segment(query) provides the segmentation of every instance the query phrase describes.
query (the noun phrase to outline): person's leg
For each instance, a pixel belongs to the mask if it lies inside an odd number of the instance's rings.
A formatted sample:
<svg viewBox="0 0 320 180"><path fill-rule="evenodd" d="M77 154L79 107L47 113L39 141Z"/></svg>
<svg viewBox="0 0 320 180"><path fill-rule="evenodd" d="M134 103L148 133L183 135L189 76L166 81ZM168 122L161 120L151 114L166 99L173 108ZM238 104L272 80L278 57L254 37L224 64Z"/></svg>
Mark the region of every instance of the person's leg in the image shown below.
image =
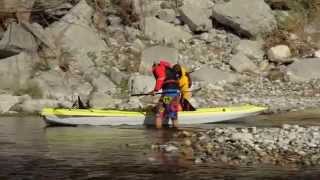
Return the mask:
<svg viewBox="0 0 320 180"><path fill-rule="evenodd" d="M178 95L176 96L172 99L171 106L171 117L173 128L178 128L178 112L181 111L180 96Z"/></svg>
<svg viewBox="0 0 320 180"><path fill-rule="evenodd" d="M155 120L155 125L157 129L163 128L162 127L162 121L164 117L165 113L165 109L162 101L160 99L158 106L157 105L157 110Z"/></svg>
<svg viewBox="0 0 320 180"><path fill-rule="evenodd" d="M179 126L178 119L172 121L173 123L173 128L178 128Z"/></svg>
<svg viewBox="0 0 320 180"><path fill-rule="evenodd" d="M162 118L157 116L155 120L155 125L157 129L161 129L162 127Z"/></svg>
<svg viewBox="0 0 320 180"><path fill-rule="evenodd" d="M170 123L169 124L170 119L169 116L165 115L167 114L165 113L163 118L162 119L162 127L168 128Z"/></svg>
<svg viewBox="0 0 320 180"><path fill-rule="evenodd" d="M174 128L178 128L179 125L178 120L178 112L173 112L172 115L171 120L172 118L172 127Z"/></svg>

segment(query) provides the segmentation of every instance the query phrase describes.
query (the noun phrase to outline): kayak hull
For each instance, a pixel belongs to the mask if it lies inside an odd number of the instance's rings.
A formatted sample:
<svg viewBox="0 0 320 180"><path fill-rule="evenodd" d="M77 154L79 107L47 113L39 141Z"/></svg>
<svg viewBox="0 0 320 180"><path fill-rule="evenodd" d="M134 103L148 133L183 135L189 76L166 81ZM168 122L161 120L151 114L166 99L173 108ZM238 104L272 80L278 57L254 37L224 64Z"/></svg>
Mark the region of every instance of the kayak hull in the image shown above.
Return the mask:
<svg viewBox="0 0 320 180"><path fill-rule="evenodd" d="M79 125L87 125L100 126L107 125L111 126L124 125L154 125L154 115L145 113L144 112L104 110L91 110L69 109L59 109L45 108L41 113L45 122L50 125L70 125L74 126ZM211 123L224 121L236 119L255 115L267 109L266 108L249 105L243 105L245 106L228 107L210 108L200 109L196 111L183 112L179 112L178 116L179 124L194 124ZM168 122L164 122L164 124L172 124L169 120Z"/></svg>

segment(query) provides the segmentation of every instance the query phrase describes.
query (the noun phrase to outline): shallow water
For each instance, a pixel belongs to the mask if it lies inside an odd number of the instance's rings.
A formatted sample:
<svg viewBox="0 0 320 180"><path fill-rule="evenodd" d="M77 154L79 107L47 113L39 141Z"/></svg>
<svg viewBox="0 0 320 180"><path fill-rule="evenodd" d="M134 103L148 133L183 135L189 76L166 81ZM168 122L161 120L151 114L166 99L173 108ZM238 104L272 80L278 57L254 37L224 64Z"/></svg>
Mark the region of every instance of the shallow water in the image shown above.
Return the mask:
<svg viewBox="0 0 320 180"><path fill-rule="evenodd" d="M170 156L152 151L150 145L156 143L164 143L171 140L174 130L162 130L146 129L142 127L93 127L89 126L75 127L53 127L47 128L40 118L35 116L28 117L0 117L0 179L72 179L194 179L289 179L320 179L320 167L276 167L270 166L252 167L248 166L244 167L235 167L216 164L208 164L196 165L191 161L185 160L176 156ZM200 125L189 127L182 127L188 129L205 129L217 126L233 126L237 127L256 126L261 127L280 126L284 123L306 125L320 125L320 113L317 111L307 111L303 113L293 113L271 116L261 116L238 120L226 123Z"/></svg>

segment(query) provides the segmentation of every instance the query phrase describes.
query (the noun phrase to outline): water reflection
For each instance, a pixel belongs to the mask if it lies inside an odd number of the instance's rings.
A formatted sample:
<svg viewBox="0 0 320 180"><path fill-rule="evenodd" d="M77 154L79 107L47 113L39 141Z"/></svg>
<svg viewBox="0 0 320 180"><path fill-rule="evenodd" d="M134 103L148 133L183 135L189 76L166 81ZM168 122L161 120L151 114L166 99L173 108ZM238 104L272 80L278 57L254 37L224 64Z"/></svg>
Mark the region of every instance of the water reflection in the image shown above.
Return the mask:
<svg viewBox="0 0 320 180"><path fill-rule="evenodd" d="M45 125L39 117L30 116L32 117L0 117L0 179L165 179L284 179L318 179L320 175L318 168L311 168L303 169L299 167L233 167L216 164L210 164L196 165L191 161L186 160L177 155L171 155L151 150L151 144L157 143L162 144L171 140L175 130L158 130L141 127L94 127L90 126L72 127L61 127L45 128ZM189 126L182 127L187 129L206 128L210 128L214 126L252 126L256 125L261 127L270 126L277 126L283 123L301 123L305 125L315 124L319 124L320 114L312 113L301 115L300 113L283 115L277 117L263 116L256 118L237 120L230 123L210 124L187 127ZM308 120L302 121L303 118L308 118Z"/></svg>

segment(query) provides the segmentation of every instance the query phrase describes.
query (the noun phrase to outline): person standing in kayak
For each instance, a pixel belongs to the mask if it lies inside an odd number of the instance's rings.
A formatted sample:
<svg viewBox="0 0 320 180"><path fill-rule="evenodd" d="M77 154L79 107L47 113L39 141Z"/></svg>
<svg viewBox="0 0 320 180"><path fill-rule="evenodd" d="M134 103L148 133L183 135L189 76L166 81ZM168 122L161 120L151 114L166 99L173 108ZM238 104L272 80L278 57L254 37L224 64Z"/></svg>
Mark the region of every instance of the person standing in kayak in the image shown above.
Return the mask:
<svg viewBox="0 0 320 180"><path fill-rule="evenodd" d="M172 121L173 127L177 128L178 126L178 112L181 109L179 101L180 101L180 95L178 78L176 73L172 67L170 63L164 60L160 60L160 62L158 63L154 63L152 67L152 71L154 76L156 80L156 83L154 89L151 93L154 94L160 90L162 89L163 93L159 100L159 101L156 107L156 117L155 122L156 128L161 128L162 124L165 119L171 119Z"/></svg>

